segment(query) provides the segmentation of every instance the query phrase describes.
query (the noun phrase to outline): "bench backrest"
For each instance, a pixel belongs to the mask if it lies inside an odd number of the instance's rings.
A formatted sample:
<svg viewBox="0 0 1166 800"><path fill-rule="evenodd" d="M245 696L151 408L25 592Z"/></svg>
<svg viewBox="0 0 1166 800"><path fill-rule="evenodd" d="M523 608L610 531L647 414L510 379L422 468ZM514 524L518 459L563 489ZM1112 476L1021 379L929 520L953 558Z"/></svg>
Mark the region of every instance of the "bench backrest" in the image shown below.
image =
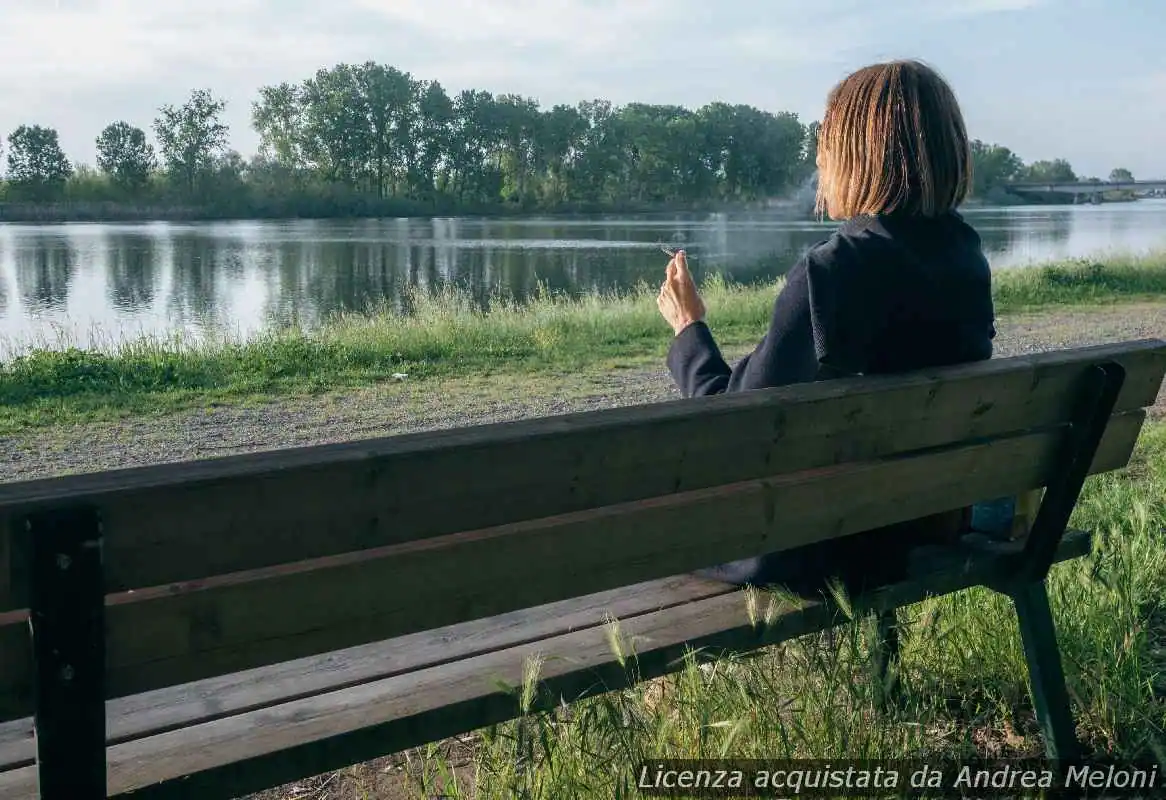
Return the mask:
<svg viewBox="0 0 1166 800"><path fill-rule="evenodd" d="M735 559L845 535L1044 486L1064 458L1066 437L1099 364L1117 363L1125 377L1090 471L1101 472L1125 465L1166 370L1166 343L1151 341L1019 357L902 376L871 377L507 423L0 485L0 720L31 714L32 653L26 620L31 586L30 542L60 508L98 513L103 529L107 697L122 696L628 585Z"/></svg>

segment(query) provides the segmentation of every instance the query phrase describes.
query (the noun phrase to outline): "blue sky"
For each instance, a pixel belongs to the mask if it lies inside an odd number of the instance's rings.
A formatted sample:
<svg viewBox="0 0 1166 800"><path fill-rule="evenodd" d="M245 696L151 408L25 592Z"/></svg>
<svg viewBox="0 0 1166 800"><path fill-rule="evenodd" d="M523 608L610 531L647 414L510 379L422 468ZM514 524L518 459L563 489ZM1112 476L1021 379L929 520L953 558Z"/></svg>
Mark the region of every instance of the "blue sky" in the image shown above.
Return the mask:
<svg viewBox="0 0 1166 800"><path fill-rule="evenodd" d="M929 61L947 75L961 100L972 136L1010 146L1025 159L1067 157L1080 174L1104 176L1115 166L1125 166L1141 177L1166 178L1166 0L540 0L0 0L0 132L31 123L56 126L71 159L92 163L96 133L108 122L121 118L147 129L161 103L180 103L194 87L208 87L227 100L233 146L248 155L257 145L249 126L250 105L260 85L302 79L321 66L372 59L443 83L450 92L469 87L534 96L546 105L602 97L612 100L678 103L694 107L716 99L796 112L808 121L819 117L828 88L850 70L874 60L911 56Z"/></svg>

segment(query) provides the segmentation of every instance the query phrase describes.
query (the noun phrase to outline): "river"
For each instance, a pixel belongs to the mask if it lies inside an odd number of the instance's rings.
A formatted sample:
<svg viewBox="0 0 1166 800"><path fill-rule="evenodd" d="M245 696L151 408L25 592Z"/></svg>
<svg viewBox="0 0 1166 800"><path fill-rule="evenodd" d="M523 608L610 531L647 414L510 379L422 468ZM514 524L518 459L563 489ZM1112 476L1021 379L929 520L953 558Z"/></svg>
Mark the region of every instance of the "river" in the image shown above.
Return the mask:
<svg viewBox="0 0 1166 800"><path fill-rule="evenodd" d="M698 277L718 272L743 282L780 276L806 247L826 237L835 224L797 219L780 210L745 213L680 214L577 218L439 219L111 224L0 224L0 355L10 355L32 346L106 346L134 336L182 333L198 338L210 332L243 337L275 324L313 325L332 313L398 305L402 290L411 285L431 290L452 283L468 289L480 301L498 289L521 298L543 285L553 290L576 292L625 288L638 282L659 283L666 260L658 245L686 246ZM1166 249L1166 200L1143 200L1136 203L1048 207L968 208L965 216L980 232L995 270L1053 259Z"/></svg>

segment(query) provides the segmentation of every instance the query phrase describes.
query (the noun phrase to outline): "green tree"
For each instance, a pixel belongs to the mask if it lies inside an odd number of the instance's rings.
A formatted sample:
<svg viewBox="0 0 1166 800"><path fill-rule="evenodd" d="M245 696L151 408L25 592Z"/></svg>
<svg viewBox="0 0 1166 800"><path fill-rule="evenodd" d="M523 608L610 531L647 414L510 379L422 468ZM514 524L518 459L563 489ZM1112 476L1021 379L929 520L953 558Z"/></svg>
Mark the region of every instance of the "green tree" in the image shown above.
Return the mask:
<svg viewBox="0 0 1166 800"><path fill-rule="evenodd" d="M417 138L417 151L409 172L408 180L411 197L432 200L437 192L443 163L449 163L452 127L455 113L453 102L441 84L434 80L418 87L417 100L417 117L414 131Z"/></svg>
<svg viewBox="0 0 1166 800"><path fill-rule="evenodd" d="M58 134L55 129L37 125L22 125L10 134L7 158L9 187L17 197L40 202L58 200L62 196L66 181L72 173L72 166L60 147Z"/></svg>
<svg viewBox="0 0 1166 800"><path fill-rule="evenodd" d="M818 143L821 126L820 122L815 120L806 126L805 142L803 148L803 160L806 166L806 171L807 175L811 174L817 170L817 159Z"/></svg>
<svg viewBox="0 0 1166 800"><path fill-rule="evenodd" d="M302 87L285 82L275 86L261 87L259 99L252 104L252 126L259 136L259 153L263 157L288 168L301 169L305 166L304 143L304 99Z"/></svg>
<svg viewBox="0 0 1166 800"><path fill-rule="evenodd" d="M553 206L565 203L573 199L574 190L573 179L583 151L584 139L589 126L588 121L578 108L560 104L543 113L540 131L540 159L545 171L540 188L540 198L545 204Z"/></svg>
<svg viewBox="0 0 1166 800"><path fill-rule="evenodd" d="M792 114L771 114L751 107L713 104L696 112L681 107L634 104L616 108L604 100L542 110L533 98L468 89L451 98L439 83L420 81L392 67L369 62L321 69L300 84L285 83L263 88L252 108L252 122L260 137L261 168L251 174L270 191L291 176L328 193L341 186L354 203L365 197L380 202L396 197L474 207L509 202L530 206L697 202L703 199L763 197L805 179L807 131Z"/></svg>
<svg viewBox="0 0 1166 800"><path fill-rule="evenodd" d="M1017 179L1025 169L1022 161L1011 149L995 144L987 144L977 139L971 142L972 164L972 194L980 198L993 188Z"/></svg>
<svg viewBox="0 0 1166 800"><path fill-rule="evenodd" d="M214 199L215 212L236 216L246 214L250 200L248 177L249 166L239 153L233 150L229 150L214 157L204 178L207 196Z"/></svg>
<svg viewBox="0 0 1166 800"><path fill-rule="evenodd" d="M494 107L499 136L500 157L499 164L503 174L502 194L506 198L524 203L529 199L530 185L535 174L543 165L545 159L542 144L542 132L543 118L537 101L517 95L507 94L498 97Z"/></svg>
<svg viewBox="0 0 1166 800"><path fill-rule="evenodd" d="M775 196L802 182L805 178L804 167L806 128L800 123L796 114L785 112L773 114L748 106L738 108L739 128L736 137L739 143L735 157L743 173L742 184L745 188L745 196L751 199Z"/></svg>
<svg viewBox="0 0 1166 800"><path fill-rule="evenodd" d="M450 131L449 176L448 183L459 201L477 204L499 199L502 187L501 152L502 130L494 96L489 92L477 90L463 90L453 100L454 116Z"/></svg>
<svg viewBox="0 0 1166 800"><path fill-rule="evenodd" d="M609 101L598 99L579 103L578 109L583 125L580 156L573 171L572 198L587 204L602 204L615 202L620 199L628 176L629 166L624 156L623 135L616 109Z"/></svg>
<svg viewBox="0 0 1166 800"><path fill-rule="evenodd" d="M1134 177L1128 169L1124 168L1116 168L1111 171L1108 179L1110 182L1121 183L1129 183L1135 181Z"/></svg>
<svg viewBox="0 0 1166 800"><path fill-rule="evenodd" d="M322 69L302 84L299 97L303 108L303 121L300 135L305 166L315 171L328 182L339 182L353 189L358 189L367 177L369 142L369 130L355 71L351 66L342 64L330 69Z"/></svg>
<svg viewBox="0 0 1166 800"><path fill-rule="evenodd" d="M228 128L220 119L226 106L225 101L215 98L210 90L200 89L192 92L188 100L181 106L165 105L159 109L159 114L153 124L167 172L173 182L179 186L189 199L196 196L200 180L211 172L216 158L222 154L227 145Z"/></svg>
<svg viewBox="0 0 1166 800"><path fill-rule="evenodd" d="M355 96L365 129L363 137L367 149L363 156L373 192L379 200L405 188L408 173L413 169L419 149L414 134L416 119L416 101L419 85L410 75L390 66L380 65L370 61L353 68Z"/></svg>
<svg viewBox="0 0 1166 800"><path fill-rule="evenodd" d="M138 192L147 184L150 175L157 165L154 148L146 141L146 132L123 121L109 124L97 138L97 167L109 177L113 183L125 192L133 193Z"/></svg>
<svg viewBox="0 0 1166 800"><path fill-rule="evenodd" d="M795 114L715 101L695 110L677 105L634 103L618 106L601 99L543 109L534 98L469 88L451 96L439 82L420 80L392 66L368 61L322 68L303 80L262 87L251 107L251 123L259 137L259 154L248 162L227 149L227 127L221 120L226 105L208 90L195 90L181 107L163 106L153 124L159 155L174 197L226 214L346 216L414 213L426 207L446 213L494 209L505 204L521 207L601 209L643 205L754 201L784 194L806 183L816 170L819 122L803 125ZM115 121L97 138L99 173L82 168L66 181L70 167L49 129L23 128L8 152L11 196L57 198L64 181L69 199L85 202L128 198L154 181L156 158L143 130ZM1012 182L1052 183L1076 180L1070 164L1062 159L1025 164L1009 147L972 141L973 195L983 196ZM1132 178L1125 169L1111 172L1111 181Z"/></svg>
<svg viewBox="0 0 1166 800"><path fill-rule="evenodd" d="M108 175L101 171L84 164L74 165L73 170L65 184L63 199L69 202L87 203L116 201L128 199L124 193L117 189L112 183Z"/></svg>
<svg viewBox="0 0 1166 800"><path fill-rule="evenodd" d="M1024 170L1022 180L1037 183L1070 183L1077 182L1077 177L1068 161L1063 159L1055 159L1051 161L1045 160L1033 162Z"/></svg>

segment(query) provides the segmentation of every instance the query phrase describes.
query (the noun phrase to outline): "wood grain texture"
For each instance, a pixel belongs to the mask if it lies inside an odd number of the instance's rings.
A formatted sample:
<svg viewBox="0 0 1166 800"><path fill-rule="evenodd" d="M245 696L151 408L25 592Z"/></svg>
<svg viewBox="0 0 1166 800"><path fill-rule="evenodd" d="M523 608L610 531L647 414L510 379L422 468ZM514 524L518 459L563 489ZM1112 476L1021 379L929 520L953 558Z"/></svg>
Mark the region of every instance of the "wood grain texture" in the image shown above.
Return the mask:
<svg viewBox="0 0 1166 800"><path fill-rule="evenodd" d="M113 592L163 585L353 551L853 461L867 460L977 437L990 437L1068 419L1085 368L1102 360L1117 360L1129 373L1117 410L1129 411L1152 403L1166 370L1166 344L1150 341L1033 355L905 375L869 377L507 423L0 485L0 522L5 530L33 507L74 502L95 503L106 521L107 590ZM0 611L22 607L25 597L20 559L10 559L9 569L0 573Z"/></svg>
<svg viewBox="0 0 1166 800"><path fill-rule="evenodd" d="M818 470L671 495L660 498L414 542L300 565L294 571L242 574L172 589L145 602L137 592L107 608L107 697L119 697L616 588L746 556L800 546L1039 487L1053 474L1064 432L1054 429L901 458ZM28 714L29 658L6 655L28 651L27 637L19 627L0 628L0 648L9 664L0 675L0 709L7 719ZM1093 466L1095 472L1114 469L1127 461L1145 414L1139 410L1112 419ZM908 495L886 490L910 485Z"/></svg>
<svg viewBox="0 0 1166 800"><path fill-rule="evenodd" d="M339 690L352 685L453 661L601 624L609 616L624 618L735 591L732 586L688 576L677 576L515 612L246 671L107 701L107 741L115 743L309 696ZM31 718L0 723L0 768L31 764L35 757Z"/></svg>
<svg viewBox="0 0 1166 800"><path fill-rule="evenodd" d="M541 660L539 708L619 688L678 669L689 647L705 647L709 653L757 648L837 624L843 617L831 603L807 603L800 609L760 603L760 613L749 611L744 593L731 592L619 620L613 631L600 625L344 689L115 745L108 750L110 795L146 787L133 795L148 800L180 798L225 799L514 718L520 712L514 693L499 688L520 686L525 666L533 659ZM854 608L860 612L901 607L931 596L948 593L999 578L1002 556L970 552L925 579L897 584L855 599ZM36 773L26 768L0 774L5 800L33 800ZM1083 555L1090 548L1087 534L1065 537L1057 560ZM621 667L613 655L609 637L614 633L636 657L635 674Z"/></svg>

